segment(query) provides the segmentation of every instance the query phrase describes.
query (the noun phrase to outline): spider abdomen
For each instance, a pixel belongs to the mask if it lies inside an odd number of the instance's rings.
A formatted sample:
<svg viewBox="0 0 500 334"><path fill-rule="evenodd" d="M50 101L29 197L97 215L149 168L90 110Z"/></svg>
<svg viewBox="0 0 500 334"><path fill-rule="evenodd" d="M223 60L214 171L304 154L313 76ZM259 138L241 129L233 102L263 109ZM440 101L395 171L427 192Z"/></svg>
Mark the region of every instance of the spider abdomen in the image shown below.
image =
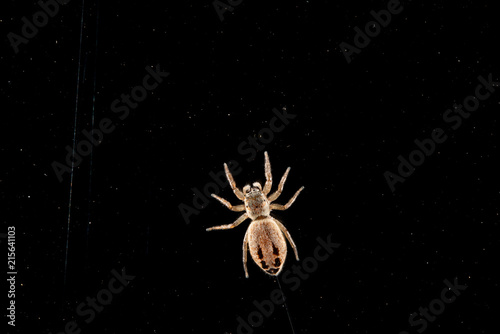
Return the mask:
<svg viewBox="0 0 500 334"><path fill-rule="evenodd" d="M271 216L256 220L249 225L248 237L248 241L250 253L255 263L263 270L270 275L277 276L283 268L287 253L287 248L284 236L278 225L274 222Z"/></svg>

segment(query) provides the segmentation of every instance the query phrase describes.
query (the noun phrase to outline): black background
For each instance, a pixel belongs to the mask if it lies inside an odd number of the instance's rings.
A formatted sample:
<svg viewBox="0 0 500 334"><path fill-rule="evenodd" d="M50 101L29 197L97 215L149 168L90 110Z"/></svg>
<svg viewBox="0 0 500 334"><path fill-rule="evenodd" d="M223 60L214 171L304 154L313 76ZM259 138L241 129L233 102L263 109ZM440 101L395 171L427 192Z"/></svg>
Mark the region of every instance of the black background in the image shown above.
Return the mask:
<svg viewBox="0 0 500 334"><path fill-rule="evenodd" d="M245 318L256 308L251 302L265 300L278 285L249 259L249 279L245 279L241 261L241 245L249 220L232 231L205 232L206 227L231 223L239 216L212 200L186 223L179 210L180 203L192 206L194 188L202 189L211 179L208 172L221 172L224 161L237 160L242 170L235 178L238 185L264 180L263 150L252 160L239 152L238 146L267 126L274 115L272 109L285 109L296 117L264 147L270 154L275 186L288 166L292 166L280 203L285 203L302 184L305 189L290 209L276 214L293 236L302 259L312 255L320 236L342 245L295 290L282 283L295 333L417 333L408 323L409 315L439 297L446 278L469 286L427 329L424 333L494 333L498 311L499 174L498 143L499 87L455 132L442 120L443 112L473 93L480 75L499 80L498 18L489 1L403 2L403 10L348 64L338 44L353 43L355 25L363 29L372 18L369 11L385 9L388 1L300 1L276 3L245 1L226 14L222 23L210 1L157 2L84 0L81 48L80 43L82 1L72 0L16 54L7 39L8 32L20 33L23 15L29 17L40 9L35 1L2 2L0 13L3 39L1 57L2 135L2 234L11 226L16 226L17 287L16 330L2 322L8 333L60 333L68 321L76 320L83 333L237 333L238 316ZM76 143L85 140L80 131L92 129L92 119L111 118L116 128L74 169L70 219L68 224L70 181L69 172L60 183L50 164L65 161L66 145L73 146L76 105ZM406 157L416 148L413 140L429 138L433 128L443 127L449 138L392 193L384 177L384 171L397 172L399 155ZM109 109L112 102L141 83L147 66L157 66L171 74L123 121ZM107 286L113 271L124 268L135 279L88 325L75 308ZM292 333L284 307L278 307L254 333ZM239 203L228 187L219 193L234 204ZM3 285L1 310L7 308L7 285ZM290 249L285 271L295 263ZM3 258L7 247L2 239Z"/></svg>

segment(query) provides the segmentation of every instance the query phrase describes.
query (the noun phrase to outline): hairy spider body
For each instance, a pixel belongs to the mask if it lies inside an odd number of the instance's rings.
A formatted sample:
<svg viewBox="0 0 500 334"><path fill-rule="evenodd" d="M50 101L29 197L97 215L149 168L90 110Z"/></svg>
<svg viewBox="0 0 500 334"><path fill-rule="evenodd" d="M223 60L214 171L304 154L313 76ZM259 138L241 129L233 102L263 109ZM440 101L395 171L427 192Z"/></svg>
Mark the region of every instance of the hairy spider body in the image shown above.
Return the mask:
<svg viewBox="0 0 500 334"><path fill-rule="evenodd" d="M260 183L255 182L251 185L246 185L242 191L237 187L233 178L226 164L224 164L226 176L233 191L238 198L244 202L244 204L234 206L226 200L214 194L211 195L231 210L239 212L247 211L232 224L216 226L207 229L207 231L215 230L230 229L236 227L249 217L252 221L246 232L243 243L243 262L245 275L248 279L247 262L248 247L252 258L257 265L268 274L272 276L277 276L281 271L287 255L287 248L285 237L289 242L293 249L297 260L299 260L297 249L294 242L285 226L275 218L270 216L271 210L286 210L291 206L304 187L301 187L289 201L286 205L275 204L271 203L279 197L283 189L290 167L288 167L279 184L277 191L268 196L272 186L272 177L269 159L267 152L265 152L265 168L266 182L263 189Z"/></svg>
<svg viewBox="0 0 500 334"><path fill-rule="evenodd" d="M272 217L268 217L256 220L255 220L250 224L245 237L248 237L248 244L251 256L255 263L261 267L266 272L271 275L278 275L283 267L287 253L287 247L285 239L282 232L279 227L274 221Z"/></svg>

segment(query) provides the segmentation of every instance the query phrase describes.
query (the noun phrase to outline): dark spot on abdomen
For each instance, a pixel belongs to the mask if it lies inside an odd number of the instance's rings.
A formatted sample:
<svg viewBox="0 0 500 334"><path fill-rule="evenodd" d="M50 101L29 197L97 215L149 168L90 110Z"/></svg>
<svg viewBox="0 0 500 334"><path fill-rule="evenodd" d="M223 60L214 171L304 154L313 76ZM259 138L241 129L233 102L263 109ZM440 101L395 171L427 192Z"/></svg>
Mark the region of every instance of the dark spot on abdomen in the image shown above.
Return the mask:
<svg viewBox="0 0 500 334"><path fill-rule="evenodd" d="M261 261L262 268L265 269L269 268L269 267L266 263L265 261Z"/></svg>
<svg viewBox="0 0 500 334"><path fill-rule="evenodd" d="M276 248L274 244L272 244L273 250L273 254L277 256L279 256L279 249L277 247Z"/></svg>
<svg viewBox="0 0 500 334"><path fill-rule="evenodd" d="M262 249L259 247L258 250L258 255L259 259L261 259L262 261L263 257Z"/></svg>
<svg viewBox="0 0 500 334"><path fill-rule="evenodd" d="M275 274L277 273L279 269L275 268L272 268L266 271L271 274Z"/></svg>
<svg viewBox="0 0 500 334"><path fill-rule="evenodd" d="M276 258L275 261L274 265L276 266L274 267L280 267L281 263L281 262L280 258Z"/></svg>

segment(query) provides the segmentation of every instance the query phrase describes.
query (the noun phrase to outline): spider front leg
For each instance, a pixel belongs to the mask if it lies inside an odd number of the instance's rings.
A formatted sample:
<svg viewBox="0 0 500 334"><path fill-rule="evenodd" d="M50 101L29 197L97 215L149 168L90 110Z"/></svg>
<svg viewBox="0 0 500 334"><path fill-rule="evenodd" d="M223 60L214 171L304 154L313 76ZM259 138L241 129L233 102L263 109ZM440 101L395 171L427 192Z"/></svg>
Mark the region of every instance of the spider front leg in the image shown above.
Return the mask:
<svg viewBox="0 0 500 334"><path fill-rule="evenodd" d="M243 246L243 264L245 273L245 277L247 278L249 277L247 267L247 263L248 245L248 228L247 230L244 237Z"/></svg>
<svg viewBox="0 0 500 334"><path fill-rule="evenodd" d="M237 226L242 223L242 222L248 218L248 214L246 213L245 213L239 217L234 223L225 225L216 226L209 228L206 229L206 231L219 230L231 229Z"/></svg>
<svg viewBox="0 0 500 334"><path fill-rule="evenodd" d="M285 181L286 181L287 177L288 174L291 168L289 167L288 167L279 184L278 189L278 190L269 196L268 199L271 202L275 201L281 194L283 190Z"/></svg>
<svg viewBox="0 0 500 334"><path fill-rule="evenodd" d="M267 151L264 152L265 158L265 172L266 182L262 191L263 194L266 195L270 192L272 185L272 176L270 162L269 157Z"/></svg>
<svg viewBox="0 0 500 334"><path fill-rule="evenodd" d="M226 163L224 163L225 173L231 187L237 198L243 201L244 200L244 196L242 192L236 186L236 184L232 175Z"/></svg>
<svg viewBox="0 0 500 334"><path fill-rule="evenodd" d="M299 194L304 188L304 186L300 188L289 201L288 203L284 205L272 203L271 205L270 203L270 209L273 210L285 210L289 208L292 205Z"/></svg>
<svg viewBox="0 0 500 334"><path fill-rule="evenodd" d="M242 205L237 205L233 206L230 202L214 194L212 194L210 195L218 200L229 209L232 211L241 212L241 211L245 211L245 207L242 203Z"/></svg>

